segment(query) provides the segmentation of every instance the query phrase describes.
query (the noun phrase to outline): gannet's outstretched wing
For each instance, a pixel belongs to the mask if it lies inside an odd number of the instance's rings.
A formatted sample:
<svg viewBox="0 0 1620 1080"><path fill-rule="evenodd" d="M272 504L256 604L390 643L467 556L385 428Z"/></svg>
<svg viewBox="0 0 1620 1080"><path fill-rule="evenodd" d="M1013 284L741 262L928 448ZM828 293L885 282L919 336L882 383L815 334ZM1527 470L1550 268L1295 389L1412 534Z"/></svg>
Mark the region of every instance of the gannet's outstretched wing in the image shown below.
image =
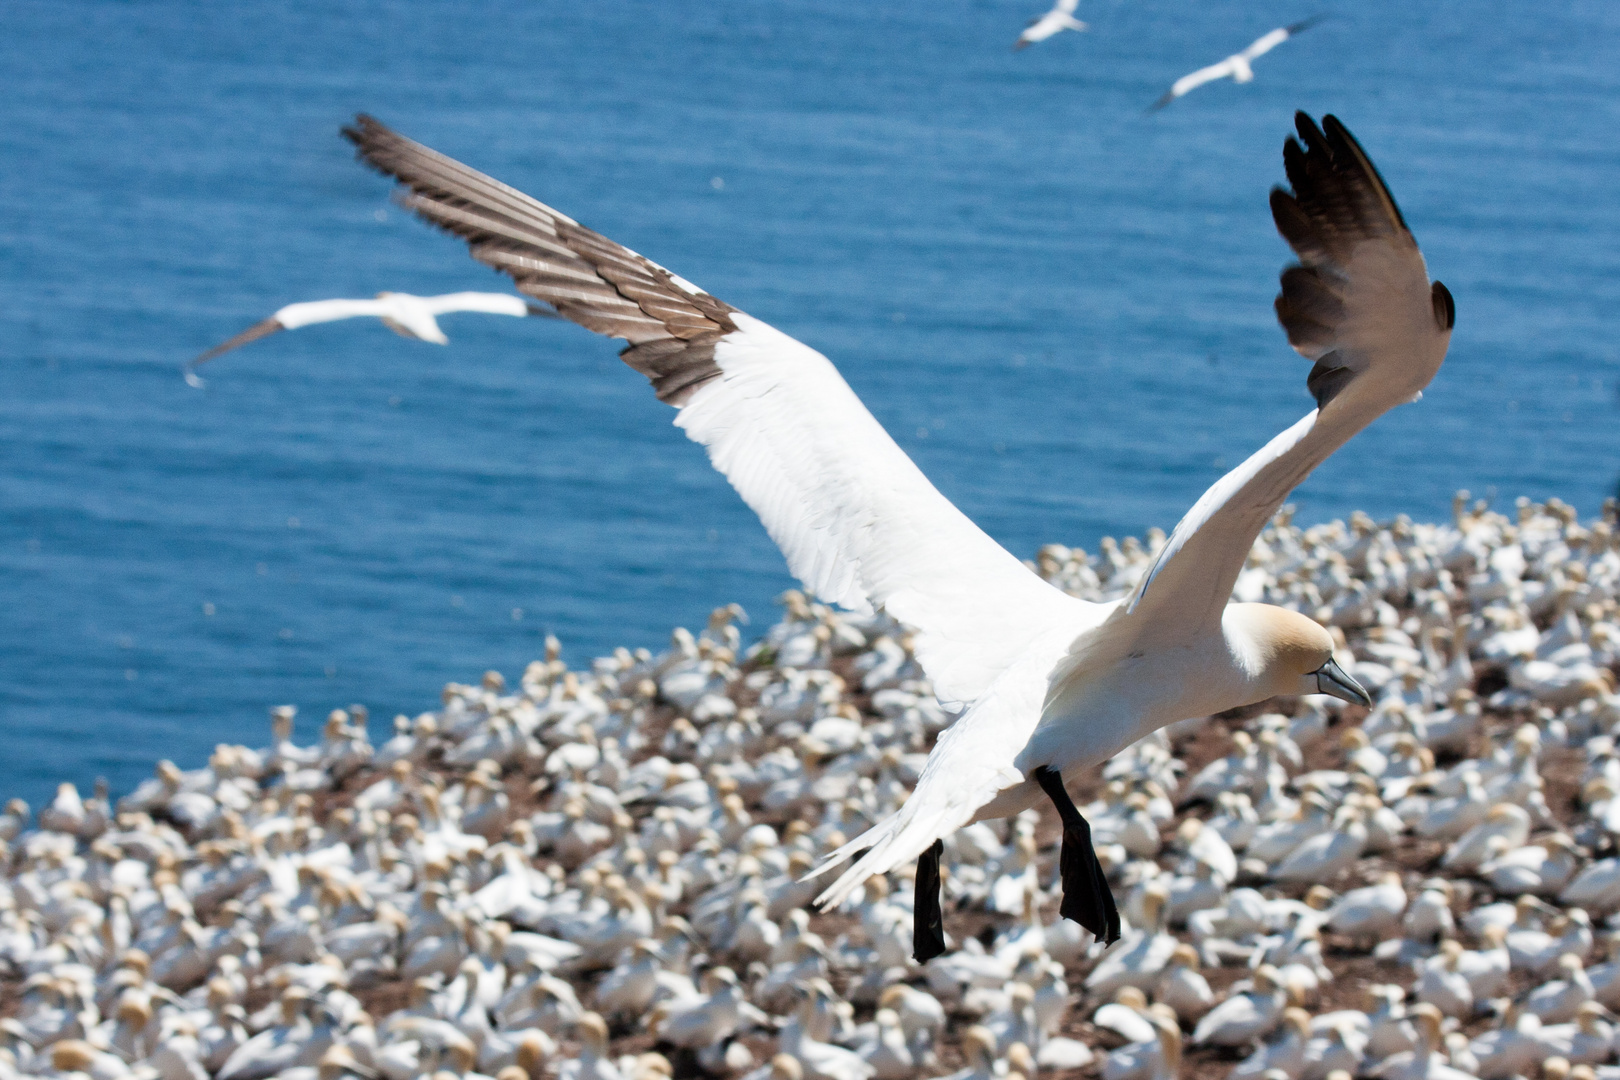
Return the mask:
<svg viewBox="0 0 1620 1080"><path fill-rule="evenodd" d="M188 364L191 369L232 350L281 330L296 329L304 326L362 316L374 316L382 313L383 305L377 300L341 298L290 304L276 311L273 315L201 354Z"/></svg>
<svg viewBox="0 0 1620 1080"><path fill-rule="evenodd" d="M916 654L942 698L970 702L1042 631L1074 614L1080 602L1044 582L983 532L937 491L873 418L826 357L517 190L360 116L346 132L364 162L402 182L401 203L428 221L468 241L474 258L512 276L521 292L551 305L566 319L629 343L620 358L650 379L659 398L681 409L674 423L707 449L711 460L762 520L795 576L823 600L859 610L877 604L917 630Z"/></svg>
<svg viewBox="0 0 1620 1080"><path fill-rule="evenodd" d="M1230 57L1190 73L1176 80L1170 89L1150 106L1149 111L1155 111L1163 108L1178 98L1209 82L1232 76L1235 70L1234 60Z"/></svg>
<svg viewBox="0 0 1620 1080"><path fill-rule="evenodd" d="M1291 37L1303 32L1325 19L1327 15L1317 15L1271 31L1257 39L1238 54L1245 59L1251 61L1268 52Z"/></svg>
<svg viewBox="0 0 1620 1080"><path fill-rule="evenodd" d="M1257 535L1298 483L1343 443L1393 406L1415 400L1440 367L1448 346L1455 315L1451 294L1439 281L1431 285L1420 249L1375 167L1351 134L1330 114L1319 129L1303 112L1295 118L1301 143L1290 137L1283 151L1292 193L1274 188L1270 204L1278 230L1300 260L1283 271L1275 310L1293 348L1314 363L1306 383L1319 407L1214 484L1180 522L1131 599L1130 609L1157 641L1169 641L1218 621Z"/></svg>
<svg viewBox="0 0 1620 1080"><path fill-rule="evenodd" d="M187 364L189 369L254 341L286 329L275 317L267 318L200 354Z"/></svg>
<svg viewBox="0 0 1620 1080"><path fill-rule="evenodd" d="M465 312L495 314L523 317L536 313L534 307L520 297L505 293L467 291L421 298L428 311L435 315Z"/></svg>

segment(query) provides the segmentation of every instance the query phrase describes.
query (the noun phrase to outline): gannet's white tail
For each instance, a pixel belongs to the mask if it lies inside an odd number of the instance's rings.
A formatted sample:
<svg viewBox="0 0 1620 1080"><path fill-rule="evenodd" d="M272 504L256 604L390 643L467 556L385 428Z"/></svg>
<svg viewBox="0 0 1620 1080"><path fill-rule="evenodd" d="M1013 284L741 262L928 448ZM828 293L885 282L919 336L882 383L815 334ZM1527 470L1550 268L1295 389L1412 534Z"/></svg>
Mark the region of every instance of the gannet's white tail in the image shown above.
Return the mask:
<svg viewBox="0 0 1620 1080"><path fill-rule="evenodd" d="M966 823L966 819L946 825L943 813L918 814L909 800L902 808L875 826L825 857L821 864L805 876L807 880L825 873L863 849L869 849L814 900L815 905L822 910L834 908L841 904L871 877L888 872L921 855L935 840Z"/></svg>
<svg viewBox="0 0 1620 1080"><path fill-rule="evenodd" d="M995 715L971 709L941 736L912 794L898 811L824 857L820 864L806 876L806 880L822 875L865 848L865 853L850 866L813 902L823 910L838 906L873 876L888 872L920 856L936 840L971 822L980 809L993 801L1002 790L1023 783L1025 775L1013 766L1005 742L997 746Z"/></svg>

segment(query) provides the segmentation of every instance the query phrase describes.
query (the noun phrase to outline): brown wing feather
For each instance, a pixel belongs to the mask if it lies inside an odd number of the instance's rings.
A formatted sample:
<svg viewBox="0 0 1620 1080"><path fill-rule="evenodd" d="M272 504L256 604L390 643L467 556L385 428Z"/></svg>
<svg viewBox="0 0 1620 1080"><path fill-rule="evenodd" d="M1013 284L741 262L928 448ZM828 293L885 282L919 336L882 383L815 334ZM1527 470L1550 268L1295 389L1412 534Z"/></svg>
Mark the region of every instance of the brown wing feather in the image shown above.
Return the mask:
<svg viewBox="0 0 1620 1080"><path fill-rule="evenodd" d="M357 146L359 159L404 185L399 202L435 226L467 240L474 258L512 277L522 292L553 307L561 316L594 331L630 343L619 355L628 365L648 377L662 401L682 405L696 388L721 373L713 358L715 341L737 328L729 316L735 309L705 293L686 291L665 269L521 192L396 133L369 116L361 115L343 133Z"/></svg>
<svg viewBox="0 0 1620 1080"><path fill-rule="evenodd" d="M194 367L244 345L284 329L281 323L273 317L262 321L203 353L190 362L190 367Z"/></svg>
<svg viewBox="0 0 1620 1080"><path fill-rule="evenodd" d="M1282 290L1274 306L1292 347L1315 362L1306 384L1321 408L1353 381L1358 369L1337 351L1352 258L1359 247L1371 241L1383 241L1402 257L1422 262L1416 243L1384 180L1356 139L1333 115L1324 116L1320 129L1304 112L1295 114L1298 137L1290 137L1284 145L1285 170L1293 190L1273 189L1270 205L1277 228L1301 261L1282 273ZM1439 328L1448 330L1455 314L1450 295L1440 283L1433 284L1433 304Z"/></svg>

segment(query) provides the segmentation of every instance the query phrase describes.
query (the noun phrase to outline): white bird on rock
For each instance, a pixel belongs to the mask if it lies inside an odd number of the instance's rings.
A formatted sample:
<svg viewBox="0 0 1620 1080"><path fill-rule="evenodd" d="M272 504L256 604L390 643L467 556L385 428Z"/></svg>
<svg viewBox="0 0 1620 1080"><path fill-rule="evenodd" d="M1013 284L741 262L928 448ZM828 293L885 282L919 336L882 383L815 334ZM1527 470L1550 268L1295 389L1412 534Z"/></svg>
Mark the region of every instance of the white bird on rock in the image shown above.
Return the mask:
<svg viewBox="0 0 1620 1080"><path fill-rule="evenodd" d="M1128 1043L1148 1042L1156 1038L1154 1023L1147 1014L1148 1005L1146 996L1137 986L1127 985L1119 988L1114 1001L1098 1006L1090 1021L1094 1027L1110 1031L1118 1035Z"/></svg>
<svg viewBox="0 0 1620 1080"><path fill-rule="evenodd" d="M1328 913L1327 923L1336 932L1359 938L1383 938L1399 928L1400 918L1406 907L1407 897L1398 872L1386 872L1377 883L1350 891L1336 901Z"/></svg>
<svg viewBox="0 0 1620 1080"><path fill-rule="evenodd" d="M1249 985L1238 984L1231 995L1202 1018L1194 1030L1193 1043L1200 1044L1210 1043L1221 1046L1242 1046L1271 1032L1279 1022L1287 1002L1287 992L1281 987L1279 971L1270 965L1261 965Z"/></svg>
<svg viewBox="0 0 1620 1080"><path fill-rule="evenodd" d="M1333 637L1313 620L1281 606L1228 602L1255 539L1291 491L1335 450L1388 409L1416 399L1438 370L1449 342L1455 307L1444 285L1430 283L1420 250L1368 156L1334 117L1317 124L1301 113L1283 154L1294 192L1272 192L1272 216L1302 263L1285 270L1276 310L1293 347L1315 363L1306 383L1318 406L1209 489L1183 519L1129 595L1107 603L1084 602L1043 581L970 521L932 486L820 354L533 199L361 116L347 132L365 162L403 182L402 205L470 242L474 257L513 276L521 290L589 329L630 342L620 358L650 378L659 397L680 409L676 420L760 516L804 585L823 600L862 613L879 607L914 630L915 655L941 699L967 708L939 739L902 808L826 857L824 871L865 850L817 901L838 906L873 876L917 859L914 953L922 962L944 951L939 869L942 837L976 820L1009 816L1050 797L1064 822L1064 913L1111 943L1120 933L1117 911L1084 822L1064 783L1162 725L1285 694L1326 693L1369 706L1369 695L1333 662Z"/></svg>

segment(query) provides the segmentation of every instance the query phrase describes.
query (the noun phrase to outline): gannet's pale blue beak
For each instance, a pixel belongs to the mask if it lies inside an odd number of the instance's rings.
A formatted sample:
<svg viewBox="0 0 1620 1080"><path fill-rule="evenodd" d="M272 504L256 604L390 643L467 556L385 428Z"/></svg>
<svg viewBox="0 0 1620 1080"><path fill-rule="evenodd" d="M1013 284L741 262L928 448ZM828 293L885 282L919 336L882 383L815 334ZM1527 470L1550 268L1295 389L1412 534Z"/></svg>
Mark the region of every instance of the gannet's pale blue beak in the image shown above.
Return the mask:
<svg viewBox="0 0 1620 1080"><path fill-rule="evenodd" d="M1373 700L1365 689L1351 677L1334 661L1330 659L1324 665L1313 673L1316 677L1319 692L1330 695L1345 701L1371 708Z"/></svg>

